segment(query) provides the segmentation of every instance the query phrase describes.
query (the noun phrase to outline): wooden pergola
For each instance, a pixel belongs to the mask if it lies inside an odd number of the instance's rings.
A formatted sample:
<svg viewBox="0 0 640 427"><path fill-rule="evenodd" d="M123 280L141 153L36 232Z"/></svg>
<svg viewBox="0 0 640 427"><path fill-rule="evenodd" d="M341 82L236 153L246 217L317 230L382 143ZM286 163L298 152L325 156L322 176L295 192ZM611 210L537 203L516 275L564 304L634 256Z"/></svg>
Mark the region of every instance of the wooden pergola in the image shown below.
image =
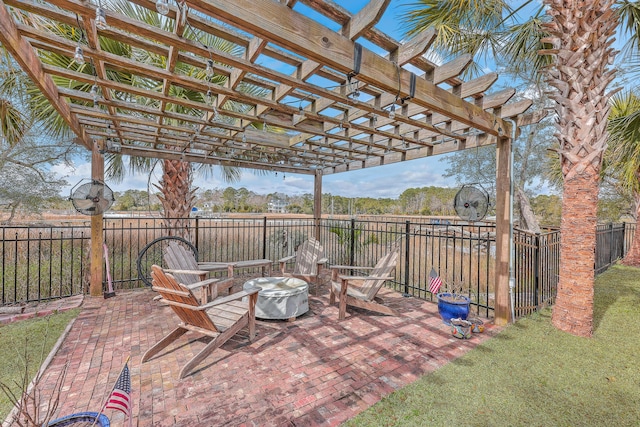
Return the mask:
<svg viewBox="0 0 640 427"><path fill-rule="evenodd" d="M315 175L315 218L320 218L322 176L416 159L491 144L497 145L497 179L496 323L508 322L510 155L514 119L518 126L535 121L535 114L523 115L532 101L509 102L516 92L512 89L485 94L499 77L494 72L465 82L458 76L471 62L471 56L462 56L439 66L424 57L436 34L432 30L402 44L375 27L391 0L372 0L355 15L328 0L205 0L169 1L169 11L152 25L111 10L109 1L59 0L0 0L0 40L77 136L75 141L93 152L93 177L103 175L103 152ZM102 217L97 215L92 221L92 288L102 292ZM59 67L41 59L52 54L73 59L78 46L90 67ZM54 34L44 23L51 23L70 29L79 36L72 38ZM135 4L156 14L155 0L131 0ZM173 95L180 90L201 93L199 101ZM114 54L108 45L114 42L126 47L125 54ZM96 6L102 9L107 25L96 25ZM119 81L113 77L122 72L131 73L130 81ZM213 36L222 42L209 47L203 40ZM64 80L75 84L55 84Z"/></svg>

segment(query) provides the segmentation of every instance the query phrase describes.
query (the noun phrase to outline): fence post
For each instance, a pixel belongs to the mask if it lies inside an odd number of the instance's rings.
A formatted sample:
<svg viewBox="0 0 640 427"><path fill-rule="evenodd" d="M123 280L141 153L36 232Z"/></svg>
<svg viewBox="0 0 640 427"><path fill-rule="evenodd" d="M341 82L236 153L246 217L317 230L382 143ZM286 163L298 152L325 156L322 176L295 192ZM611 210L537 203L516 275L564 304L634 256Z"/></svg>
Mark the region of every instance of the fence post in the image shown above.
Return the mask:
<svg viewBox="0 0 640 427"><path fill-rule="evenodd" d="M200 253L199 240L199 220L200 218L196 216L195 221L195 246L198 251L198 253Z"/></svg>
<svg viewBox="0 0 640 427"><path fill-rule="evenodd" d="M350 265L353 266L355 262L355 219L351 217L350 243Z"/></svg>
<svg viewBox="0 0 640 427"><path fill-rule="evenodd" d="M410 235L410 222L408 219L405 223L405 258L404 291L404 295L402 296L408 297L410 296L409 291L408 282L409 284L409 279L410 257L409 255L410 245L409 239Z"/></svg>
<svg viewBox="0 0 640 427"><path fill-rule="evenodd" d="M609 249L610 252L609 257L609 262L608 266L611 266L613 262L614 256L614 233L613 235L614 229L614 225L612 221L609 226L610 228L609 236L610 240Z"/></svg>
<svg viewBox="0 0 640 427"><path fill-rule="evenodd" d="M263 216L263 238L262 257L263 259L267 259L266 257L267 237L267 216Z"/></svg>
<svg viewBox="0 0 640 427"><path fill-rule="evenodd" d="M539 293L539 283L540 261L540 233L535 233L535 242L534 265L534 305L538 310L539 300L540 302Z"/></svg>

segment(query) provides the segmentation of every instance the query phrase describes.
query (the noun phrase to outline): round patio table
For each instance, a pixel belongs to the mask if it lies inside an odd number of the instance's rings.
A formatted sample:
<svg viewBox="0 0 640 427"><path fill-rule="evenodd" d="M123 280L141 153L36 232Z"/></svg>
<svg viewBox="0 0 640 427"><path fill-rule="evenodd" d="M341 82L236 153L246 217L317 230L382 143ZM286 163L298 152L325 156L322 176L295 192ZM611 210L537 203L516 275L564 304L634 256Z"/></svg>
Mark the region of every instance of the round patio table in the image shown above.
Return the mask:
<svg viewBox="0 0 640 427"><path fill-rule="evenodd" d="M308 301L308 282L297 278L283 277L262 277L247 281L243 286L243 290L254 287L260 287L261 289L258 293L258 297L256 305L256 317L262 319L282 319L293 320L297 317L305 313L309 310Z"/></svg>

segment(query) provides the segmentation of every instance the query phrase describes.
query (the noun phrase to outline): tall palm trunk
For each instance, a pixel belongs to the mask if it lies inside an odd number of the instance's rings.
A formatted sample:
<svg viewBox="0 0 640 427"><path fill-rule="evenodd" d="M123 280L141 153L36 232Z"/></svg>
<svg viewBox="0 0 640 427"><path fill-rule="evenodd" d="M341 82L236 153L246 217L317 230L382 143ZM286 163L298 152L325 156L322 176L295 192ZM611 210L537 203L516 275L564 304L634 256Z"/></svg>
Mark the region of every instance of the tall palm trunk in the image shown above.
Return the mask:
<svg viewBox="0 0 640 427"><path fill-rule="evenodd" d="M612 9L613 0L546 0L552 20L547 26L556 57L555 67L548 70L548 81L557 91L552 96L555 101L558 119L556 136L560 144L559 150L564 180L564 192L562 206L560 273L557 298L552 317L553 324L560 329L579 336L591 336L593 323L593 302L596 218L600 171L607 140L607 119L609 111L607 87L614 77L614 71L609 69L608 64L612 63L616 52L611 47L618 19Z"/></svg>
<svg viewBox="0 0 640 427"><path fill-rule="evenodd" d="M189 216L195 196L196 189L191 187L192 176L191 171L191 164L187 162L176 160L164 160L163 167L163 176L160 185L156 186L162 194L159 198L164 210L164 220L168 235L177 236L189 239Z"/></svg>
<svg viewBox="0 0 640 427"><path fill-rule="evenodd" d="M623 260L623 264L638 267L640 267L640 193L636 192L634 194L636 221L635 235L628 253ZM639 171L638 181L640 182L640 173Z"/></svg>

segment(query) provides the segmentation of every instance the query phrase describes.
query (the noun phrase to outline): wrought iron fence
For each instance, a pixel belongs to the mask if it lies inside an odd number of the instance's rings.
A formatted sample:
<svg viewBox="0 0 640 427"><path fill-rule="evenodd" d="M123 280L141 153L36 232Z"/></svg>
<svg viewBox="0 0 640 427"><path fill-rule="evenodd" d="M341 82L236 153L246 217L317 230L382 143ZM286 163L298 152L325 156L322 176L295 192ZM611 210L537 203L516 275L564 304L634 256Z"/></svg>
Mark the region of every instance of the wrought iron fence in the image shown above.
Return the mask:
<svg viewBox="0 0 640 427"><path fill-rule="evenodd" d="M628 250L630 240L625 240L629 233L630 226L624 223L620 224L610 224L597 225L596 236L596 250L595 273L598 274L604 271L613 264L616 260L621 259Z"/></svg>
<svg viewBox="0 0 640 427"><path fill-rule="evenodd" d="M539 233L531 233L515 229L514 236L514 261L513 259L515 284L514 293L514 311L517 318L524 316L545 306L553 304L556 294L559 276L560 254L560 231L554 231Z"/></svg>
<svg viewBox="0 0 640 427"><path fill-rule="evenodd" d="M395 217L383 219L325 218L319 222L320 238L331 264L372 266L394 244L401 244L401 256L392 286L406 295L430 300L434 297L427 291L429 274L433 268L448 286L457 288L470 297L476 313L488 317L492 315L495 296L493 281L495 270L495 226L491 224L468 224L430 218L411 218L405 221ZM3 227L0 264L2 305L51 299L83 293L87 290L90 238L89 222L73 225L19 226ZM315 222L312 218L278 219L256 216L249 218L191 218L189 228L189 238L197 248L200 260L233 261L264 258L275 261L292 254L300 243L315 234ZM514 236L515 316L520 317L554 302L559 270L560 231L537 234L516 230ZM137 272L136 260L141 250L151 241L168 233L161 218L126 217L104 219L104 236L109 252L110 269L114 289L129 289L144 286ZM600 272L627 253L635 228L621 223L597 227L596 272Z"/></svg>
<svg viewBox="0 0 640 427"><path fill-rule="evenodd" d="M39 225L30 227L12 226L2 227L0 232L2 239L0 243L1 305L13 304L20 302L40 301L76 295L84 292L85 274L88 269L88 249L90 245L90 231L86 226L62 225Z"/></svg>

